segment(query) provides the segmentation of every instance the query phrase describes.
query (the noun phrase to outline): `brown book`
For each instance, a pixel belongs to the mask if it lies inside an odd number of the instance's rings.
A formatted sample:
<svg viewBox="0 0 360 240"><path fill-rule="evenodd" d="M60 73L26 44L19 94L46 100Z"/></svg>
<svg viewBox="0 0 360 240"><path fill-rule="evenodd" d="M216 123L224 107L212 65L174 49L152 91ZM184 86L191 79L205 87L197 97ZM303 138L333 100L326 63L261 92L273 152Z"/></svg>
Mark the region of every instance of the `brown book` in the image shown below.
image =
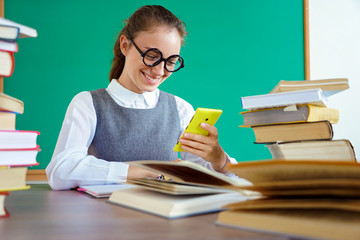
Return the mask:
<svg viewBox="0 0 360 240"><path fill-rule="evenodd" d="M333 132L332 125L327 121L321 121L319 122L291 123L287 124L265 125L257 126L253 126L252 128L254 132L256 140L255 139L256 143L264 143L287 142L291 141L314 140L331 140L333 136Z"/></svg>
<svg viewBox="0 0 360 240"><path fill-rule="evenodd" d="M306 160L294 160L290 161L282 160L263 160L265 161L240 162L235 165L228 165L227 170L252 183L250 186L238 186L238 188L250 190L259 192L266 196L322 196L328 196L347 197L351 196L360 197L360 164L355 162L316 161Z"/></svg>
<svg viewBox="0 0 360 240"><path fill-rule="evenodd" d="M360 235L360 164L354 162L308 161L296 160L292 161L276 160L263 160L265 161L240 162L236 165L228 165L226 169L249 181L254 185L240 188L260 192L263 197L259 199L251 199L246 201L233 203L224 206L225 210L218 215L217 221L218 225L257 231L277 233L298 237L305 237L327 239L357 239Z"/></svg>
<svg viewBox="0 0 360 240"><path fill-rule="evenodd" d="M295 81L289 81L281 80L274 88L270 93L278 93L295 91L319 88L323 90L326 96L329 96L341 91L345 90L349 88L348 79L346 78L336 78L334 79L323 79L317 80Z"/></svg>
<svg viewBox="0 0 360 240"><path fill-rule="evenodd" d="M248 127L260 125L264 125L284 123L310 122L323 121L328 121L333 124L337 123L339 119L339 113L338 109L324 107L312 105L298 105L300 106L283 107L264 109L243 112L239 113L243 116L243 125L239 127Z"/></svg>
<svg viewBox="0 0 360 240"><path fill-rule="evenodd" d="M15 112L1 111L0 109L0 130L15 130L16 120L16 114Z"/></svg>
<svg viewBox="0 0 360 240"><path fill-rule="evenodd" d="M20 100L3 93L0 93L0 110L2 110L14 112L21 114L24 112L24 103Z"/></svg>
<svg viewBox="0 0 360 240"><path fill-rule="evenodd" d="M341 240L345 239L350 240L355 240L359 239L360 233L360 213L356 211L351 211L331 209L269 209L247 210L227 210L219 213L216 224L223 226L248 230L270 233L282 234L286 236L313 238L318 239Z"/></svg>
<svg viewBox="0 0 360 240"><path fill-rule="evenodd" d="M265 145L269 150L271 154L273 159L280 159L291 160L295 159L310 160L316 160L339 161L344 161L355 162L356 160L355 153L352 145L350 141L345 139L338 140L331 140L309 141L289 142L277 143Z"/></svg>

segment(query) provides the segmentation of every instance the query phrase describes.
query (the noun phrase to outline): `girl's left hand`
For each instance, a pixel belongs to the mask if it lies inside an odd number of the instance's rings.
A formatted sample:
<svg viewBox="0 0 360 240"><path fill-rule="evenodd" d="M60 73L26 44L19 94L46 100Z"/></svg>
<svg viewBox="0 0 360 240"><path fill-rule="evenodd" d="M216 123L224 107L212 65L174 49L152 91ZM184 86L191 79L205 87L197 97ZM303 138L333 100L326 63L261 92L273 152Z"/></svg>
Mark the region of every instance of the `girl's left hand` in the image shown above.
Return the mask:
<svg viewBox="0 0 360 240"><path fill-rule="evenodd" d="M223 168L224 168L227 162L227 158L225 153L218 141L218 133L217 128L206 123L201 123L201 127L209 132L208 136L200 135L201 134L184 133L183 138L179 139L182 145L182 149L190 153L195 154L207 161L211 162L212 166L216 171L220 172L224 172Z"/></svg>

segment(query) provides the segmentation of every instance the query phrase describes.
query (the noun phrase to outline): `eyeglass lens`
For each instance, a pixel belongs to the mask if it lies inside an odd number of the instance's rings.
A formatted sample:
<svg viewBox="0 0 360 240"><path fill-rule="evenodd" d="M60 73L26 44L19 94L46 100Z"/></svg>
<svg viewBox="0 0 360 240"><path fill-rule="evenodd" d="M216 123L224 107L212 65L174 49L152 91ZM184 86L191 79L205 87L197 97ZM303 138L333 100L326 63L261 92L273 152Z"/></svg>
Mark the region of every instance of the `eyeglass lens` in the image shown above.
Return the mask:
<svg viewBox="0 0 360 240"><path fill-rule="evenodd" d="M159 64L163 59L162 57L162 53L159 50L155 49L150 49L144 53L143 60L146 66L155 66ZM181 57L180 59L180 56L175 55L173 56L168 57L170 58L165 59L165 66L166 70L171 71L171 72L176 71L181 68L183 61Z"/></svg>

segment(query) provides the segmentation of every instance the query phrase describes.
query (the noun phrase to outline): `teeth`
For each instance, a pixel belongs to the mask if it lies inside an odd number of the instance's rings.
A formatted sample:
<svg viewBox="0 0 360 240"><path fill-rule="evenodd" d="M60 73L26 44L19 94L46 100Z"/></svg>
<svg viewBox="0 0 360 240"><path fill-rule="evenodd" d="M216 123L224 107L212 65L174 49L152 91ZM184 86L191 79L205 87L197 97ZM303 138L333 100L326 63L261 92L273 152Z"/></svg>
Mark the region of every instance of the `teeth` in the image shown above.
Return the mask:
<svg viewBox="0 0 360 240"><path fill-rule="evenodd" d="M153 82L157 82L158 80L159 79L154 79L150 77L146 74L144 74L146 78Z"/></svg>

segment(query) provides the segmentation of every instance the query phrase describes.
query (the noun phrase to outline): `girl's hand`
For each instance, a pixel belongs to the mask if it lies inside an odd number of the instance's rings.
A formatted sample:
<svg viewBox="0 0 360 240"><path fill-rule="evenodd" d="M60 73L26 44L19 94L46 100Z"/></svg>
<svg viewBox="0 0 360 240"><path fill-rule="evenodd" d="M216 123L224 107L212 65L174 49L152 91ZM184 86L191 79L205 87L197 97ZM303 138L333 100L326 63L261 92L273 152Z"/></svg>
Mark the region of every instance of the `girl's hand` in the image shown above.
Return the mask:
<svg viewBox="0 0 360 240"><path fill-rule="evenodd" d="M131 179L142 178L156 178L160 175L159 174L142 168L137 167L130 165L129 166L128 171L127 180Z"/></svg>
<svg viewBox="0 0 360 240"><path fill-rule="evenodd" d="M209 132L209 136L199 135L201 134L184 133L183 138L178 140L183 144L181 148L190 153L195 154L207 161L211 162L212 166L216 171L220 172L224 172L223 168L224 168L227 162L227 158L225 153L218 141L218 133L217 128L206 123L201 123L201 127Z"/></svg>

